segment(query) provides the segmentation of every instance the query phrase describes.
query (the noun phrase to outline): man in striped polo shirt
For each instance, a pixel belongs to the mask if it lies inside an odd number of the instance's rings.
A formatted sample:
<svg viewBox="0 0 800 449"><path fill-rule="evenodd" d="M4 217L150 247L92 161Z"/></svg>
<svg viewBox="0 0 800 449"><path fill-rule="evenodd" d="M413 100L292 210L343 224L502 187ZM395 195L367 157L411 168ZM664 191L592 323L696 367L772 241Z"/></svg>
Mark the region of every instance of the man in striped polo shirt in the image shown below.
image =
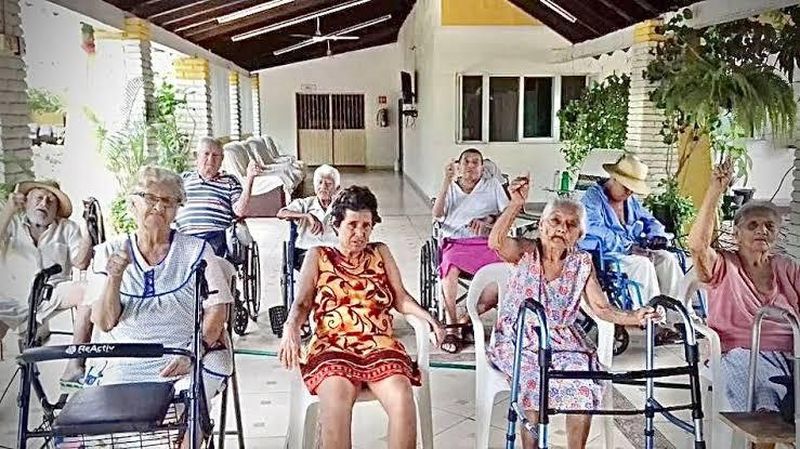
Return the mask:
<svg viewBox="0 0 800 449"><path fill-rule="evenodd" d="M263 170L252 160L248 163L244 186L232 175L220 171L224 155L222 145L216 140L210 137L202 137L198 143L196 151L196 170L182 173L187 199L185 204L179 211L176 218L178 231L207 240L218 257L225 257L227 252L226 231L234 222L237 216L241 216L249 203L254 179Z"/></svg>

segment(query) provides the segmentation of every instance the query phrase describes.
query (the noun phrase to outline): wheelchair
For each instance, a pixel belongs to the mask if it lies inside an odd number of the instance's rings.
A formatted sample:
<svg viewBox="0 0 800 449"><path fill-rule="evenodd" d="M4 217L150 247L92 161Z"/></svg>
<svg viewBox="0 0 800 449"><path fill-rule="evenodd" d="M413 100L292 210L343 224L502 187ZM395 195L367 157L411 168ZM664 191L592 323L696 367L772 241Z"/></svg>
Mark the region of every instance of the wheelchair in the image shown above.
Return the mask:
<svg viewBox="0 0 800 449"><path fill-rule="evenodd" d="M684 305L675 299L662 295L654 298L646 304L652 307L663 307L678 312L684 324L684 344L686 365L663 368L654 368L654 321L648 320L646 327L646 346L645 369L627 372L589 371L565 371L555 370L551 367L553 351L544 306L532 298L526 299L520 307L516 323L515 347L509 410L507 416L506 449L514 449L516 435L515 429L518 419L525 430L537 436L539 449L546 449L548 445L550 415L562 414L609 415L645 415L645 449L653 449L655 432L654 419L656 413L663 415L668 421L685 431L694 434L694 449L706 449L703 431L703 416L699 370L699 351L692 322ZM555 409L549 403L549 383L551 379L584 379L603 380L621 384L645 386L645 400L643 409L619 410L589 410ZM527 313L533 313L536 322L537 348L539 368L539 418L538 427L527 419L519 403L521 365L525 320ZM690 391L691 401L687 404L664 406L655 397L655 388L686 389ZM688 386L684 383L655 381L657 379L672 376L688 376ZM672 412L680 410L691 410L691 422L683 421Z"/></svg>
<svg viewBox="0 0 800 449"><path fill-rule="evenodd" d="M300 270L302 262L302 257L300 252L306 252L294 246L298 237L298 225L293 221L289 221L290 225L289 238L283 243L282 250L281 286L282 304L274 307L270 308L269 312L271 329L274 335L280 338L282 337L283 327L295 298L294 288L296 283L295 278L295 272ZM310 325L307 322L303 327L301 338L306 339L311 335Z"/></svg>
<svg viewBox="0 0 800 449"><path fill-rule="evenodd" d="M226 259L234 265L241 288L241 295L235 295L233 330L240 336L245 334L250 320L257 323L260 310L261 277L260 268L260 259L258 245L252 238L242 222L238 222L226 231L226 236L228 251Z"/></svg>
<svg viewBox="0 0 800 449"><path fill-rule="evenodd" d="M106 241L106 235L103 217L99 201L93 197L89 197L83 201L84 208L83 217L87 225L88 232L92 242L93 247Z"/></svg>
<svg viewBox="0 0 800 449"><path fill-rule="evenodd" d="M18 362L21 375L18 403L20 407L17 440L17 448L28 448L30 440L41 440L41 447L66 448L132 448L175 447L188 434L191 448L214 447L213 426L206 404L202 382L203 362L197 355L202 351L202 300L209 294L204 275L205 263L201 262L195 272L197 299L195 306L194 336L191 348L171 348L158 344L94 344L51 346L38 346L35 314L29 314L26 335ZM171 382L155 382L103 385L83 389L71 395L62 393L54 403L50 401L41 382L38 364L56 360L79 358L156 358L169 355L186 356L191 362L192 370L189 390L178 391ZM34 310L43 301L48 301L53 290L47 279L61 270L61 266L55 265L40 272L35 278L29 300L30 310ZM42 423L33 429L29 427L32 398L32 392L36 395L36 402L41 405ZM244 447L234 363L233 386L240 448ZM219 445L224 448L227 384L223 392L222 414L220 418Z"/></svg>

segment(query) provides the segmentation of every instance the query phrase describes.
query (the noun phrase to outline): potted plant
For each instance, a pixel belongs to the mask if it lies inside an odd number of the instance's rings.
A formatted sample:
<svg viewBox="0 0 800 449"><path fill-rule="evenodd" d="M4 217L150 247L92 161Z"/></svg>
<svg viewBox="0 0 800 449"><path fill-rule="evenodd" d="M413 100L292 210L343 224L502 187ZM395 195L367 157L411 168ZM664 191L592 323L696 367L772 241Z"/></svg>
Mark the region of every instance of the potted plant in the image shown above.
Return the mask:
<svg viewBox="0 0 800 449"><path fill-rule="evenodd" d="M573 186L587 156L595 149L619 149L624 147L627 125L630 79L627 75L612 74L599 83L595 82L582 96L570 102L558 112L560 122L562 145L561 150Z"/></svg>

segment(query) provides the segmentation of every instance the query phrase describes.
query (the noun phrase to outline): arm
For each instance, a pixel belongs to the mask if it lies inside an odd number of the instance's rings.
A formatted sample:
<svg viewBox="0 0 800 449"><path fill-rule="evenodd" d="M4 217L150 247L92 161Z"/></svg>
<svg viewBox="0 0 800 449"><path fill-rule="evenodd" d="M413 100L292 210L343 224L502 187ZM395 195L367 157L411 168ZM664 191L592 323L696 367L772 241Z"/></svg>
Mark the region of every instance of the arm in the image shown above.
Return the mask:
<svg viewBox="0 0 800 449"><path fill-rule="evenodd" d="M655 317L655 313L651 307L644 307L640 308L635 311L623 311L611 304L602 289L597 279L594 267L592 267L592 271L584 288L584 295L590 308L598 318L604 321L626 326L637 326L645 322L648 317Z"/></svg>
<svg viewBox="0 0 800 449"><path fill-rule="evenodd" d="M455 160L450 160L446 165L444 171L443 181L436 196L432 210L433 219L440 219L446 215L447 211L447 198L450 185L455 175Z"/></svg>
<svg viewBox="0 0 800 449"><path fill-rule="evenodd" d="M127 251L125 248L119 250L110 256L107 262L105 280L98 299L93 303L91 313L91 321L96 325L104 332L109 332L118 324L122 311L122 305L120 301L120 289L124 272L130 261Z"/></svg>
<svg viewBox="0 0 800 449"><path fill-rule="evenodd" d="M233 208L234 212L237 216L242 217L247 208L251 197L252 189L255 177L260 175L264 168L251 159L248 164L244 186L239 186L240 192L239 191L240 196L234 200Z"/></svg>
<svg viewBox="0 0 800 449"><path fill-rule="evenodd" d="M316 247L308 250L302 265L298 282L298 292L292 305L286 321L284 325L284 333L294 333L299 335L303 324L307 321L309 314L313 307L313 303L318 275L318 267L319 251Z"/></svg>
<svg viewBox="0 0 800 449"><path fill-rule="evenodd" d="M9 241L11 237L9 227L15 215L24 208L25 196L18 193L12 193L5 204L0 214L0 254L5 254Z"/></svg>
<svg viewBox="0 0 800 449"><path fill-rule="evenodd" d="M529 173L515 179L509 186L510 201L496 221L491 230L488 241L488 246L495 251L505 262L516 263L519 261L526 250L531 250L531 242L526 239L521 239L513 238L508 236L509 231L516 217L523 208L529 192L530 178Z"/></svg>
<svg viewBox="0 0 800 449"><path fill-rule="evenodd" d="M391 287L394 293L394 307L399 313L412 315L422 320L429 323L434 330L438 332L442 325L424 309L417 302L408 292L404 287L399 269L389 249L386 245L381 243L377 246L383 260L387 276Z"/></svg>
<svg viewBox="0 0 800 449"><path fill-rule="evenodd" d="M624 246L619 236L608 227L604 218L603 207L604 209L604 200L598 196L603 194L598 192L594 189L590 189L582 200L586 210L587 226L587 235L591 235L599 241L602 246L603 250L607 252L617 250Z"/></svg>
<svg viewBox="0 0 800 449"><path fill-rule="evenodd" d="M223 333L225 324L227 320L227 304L217 304L205 308L203 318L203 340L206 345L211 346L220 341Z"/></svg>
<svg viewBox="0 0 800 449"><path fill-rule="evenodd" d="M84 222L84 225L80 226L76 226L71 236L69 245L72 265L80 270L86 270L91 262L92 252L92 241Z"/></svg>
<svg viewBox="0 0 800 449"><path fill-rule="evenodd" d="M712 179L705 196L689 234L688 244L696 269L698 280L705 283L710 282L713 276L713 269L720 256L711 246L713 240L716 221L716 212L720 198L727 188L732 177L732 165L729 159L715 169L712 175Z"/></svg>
<svg viewBox="0 0 800 449"><path fill-rule="evenodd" d="M638 220L641 220L643 224L643 231L648 238L655 237L661 237L665 236L665 227L654 217L650 211L643 207L641 203L637 199L633 198L636 205L636 211Z"/></svg>

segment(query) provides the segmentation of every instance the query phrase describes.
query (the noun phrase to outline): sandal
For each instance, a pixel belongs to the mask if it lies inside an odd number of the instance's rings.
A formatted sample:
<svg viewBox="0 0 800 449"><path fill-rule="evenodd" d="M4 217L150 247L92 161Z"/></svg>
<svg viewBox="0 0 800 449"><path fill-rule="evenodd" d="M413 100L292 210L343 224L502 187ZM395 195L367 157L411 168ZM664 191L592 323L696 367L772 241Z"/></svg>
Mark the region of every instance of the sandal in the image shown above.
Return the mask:
<svg viewBox="0 0 800 449"><path fill-rule="evenodd" d="M452 354L458 353L462 350L463 346L463 340L459 336L454 333L448 333L444 338L440 345L440 349L445 352Z"/></svg>

